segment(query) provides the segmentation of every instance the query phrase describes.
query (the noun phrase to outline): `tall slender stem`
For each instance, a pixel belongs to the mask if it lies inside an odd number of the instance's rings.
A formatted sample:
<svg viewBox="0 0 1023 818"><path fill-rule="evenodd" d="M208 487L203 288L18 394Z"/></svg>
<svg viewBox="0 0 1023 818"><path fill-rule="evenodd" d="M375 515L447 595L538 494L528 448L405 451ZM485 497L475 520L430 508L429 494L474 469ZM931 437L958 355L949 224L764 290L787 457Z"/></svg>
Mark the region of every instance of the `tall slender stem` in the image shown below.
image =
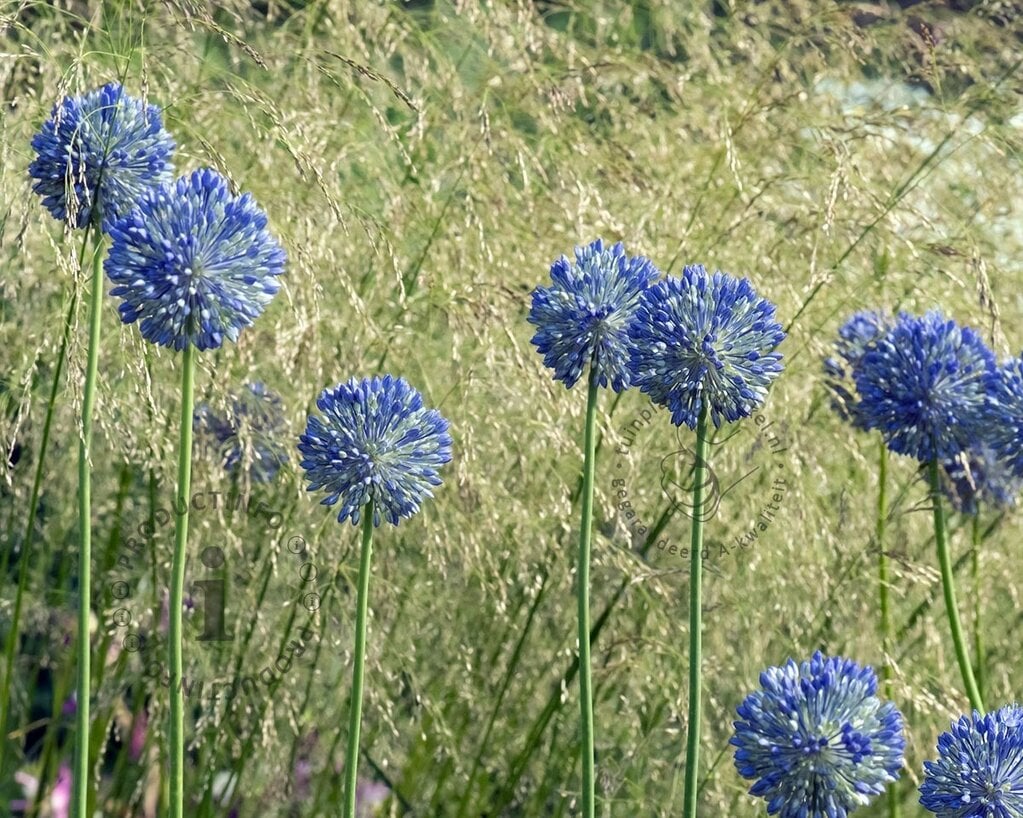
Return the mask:
<svg viewBox="0 0 1023 818"><path fill-rule="evenodd" d="M983 596L981 591L980 574L980 551L981 539L980 514L979 509L972 515L971 524L971 570L973 605L974 653L974 665L978 689L982 700L985 695L986 685L985 652L982 627L982 604Z"/></svg>
<svg viewBox="0 0 1023 818"><path fill-rule="evenodd" d="M89 740L91 677L91 654L90 631L91 607L91 444L101 330L103 283L102 257L103 233L97 229L94 235L94 249L89 310L89 330L85 381L81 412L81 428L79 444L79 556L78 667L76 692L77 706L75 745L75 764L72 787L72 815L76 818L86 818L89 774Z"/></svg>
<svg viewBox="0 0 1023 818"><path fill-rule="evenodd" d="M344 818L356 818L356 798L359 758L359 753L367 632L368 605L374 509L371 500L363 510L363 522L359 576L358 583L354 665L350 709L348 747L345 766Z"/></svg>
<svg viewBox="0 0 1023 818"><path fill-rule="evenodd" d="M171 818L183 818L184 788L184 711L183 690L182 615L189 518L194 399L195 347L190 343L183 349L177 487L175 509L175 539L169 607L170 728L170 765L169 790Z"/></svg>
<svg viewBox="0 0 1023 818"><path fill-rule="evenodd" d="M599 385L595 370L591 365L587 399L584 435L584 460L581 516L577 573L578 631L582 781L582 810L580 814L584 818L592 818L595 814L594 731L590 640L590 608L589 604L591 544L596 447L596 410Z"/></svg>
<svg viewBox="0 0 1023 818"><path fill-rule="evenodd" d="M981 713L985 712L981 695L974 676L963 634L957 606L944 510L942 500L938 460L932 460L928 466L932 501L936 542L945 604L956 657L965 687L965 691L973 708Z"/></svg>
<svg viewBox="0 0 1023 818"><path fill-rule="evenodd" d="M876 545L878 550L878 590L883 657L882 674L886 699L891 700L893 694L891 658L892 654L892 628L889 590L890 586L889 563L886 548L886 527L888 511L887 492L889 452L885 441L879 435L878 488L875 534ZM896 781L887 786L887 798L889 818L899 818L901 811Z"/></svg>
<svg viewBox="0 0 1023 818"><path fill-rule="evenodd" d="M691 536L690 575L690 599L689 622L690 631L689 660L689 697L687 743L684 789L683 818L696 818L697 810L702 688L702 564L704 509L704 489L707 482L707 442L708 404L704 398L697 423L695 463L693 473L693 510Z"/></svg>

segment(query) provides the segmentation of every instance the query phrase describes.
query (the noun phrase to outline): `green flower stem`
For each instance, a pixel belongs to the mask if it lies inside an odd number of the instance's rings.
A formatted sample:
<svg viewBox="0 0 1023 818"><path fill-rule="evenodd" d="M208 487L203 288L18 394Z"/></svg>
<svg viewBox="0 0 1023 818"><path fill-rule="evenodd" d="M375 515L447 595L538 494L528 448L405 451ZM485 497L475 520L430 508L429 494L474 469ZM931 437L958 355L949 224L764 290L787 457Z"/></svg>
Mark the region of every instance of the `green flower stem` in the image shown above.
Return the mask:
<svg viewBox="0 0 1023 818"><path fill-rule="evenodd" d="M169 790L171 818L183 818L184 788L184 708L183 693L182 616L189 517L194 402L195 347L189 343L182 352L182 367L178 478L175 511L175 539L169 607L170 726L169 734L170 740L169 760L170 764Z"/></svg>
<svg viewBox="0 0 1023 818"><path fill-rule="evenodd" d="M957 660L964 684L966 693L973 708L981 713L985 712L981 695L974 676L960 621L955 594L953 573L950 556L945 516L942 502L939 466L937 460L932 460L928 466L932 499L936 544L942 581L943 593L952 638Z"/></svg>
<svg viewBox="0 0 1023 818"><path fill-rule="evenodd" d="M696 430L696 450L693 477L693 509L691 535L690 592L689 624L690 628L689 663L689 695L687 745L685 768L683 818L696 818L697 810L702 688L701 684L702 654L702 567L704 486L707 481L707 433L708 411L707 401L703 399Z"/></svg>
<svg viewBox="0 0 1023 818"><path fill-rule="evenodd" d="M877 513L875 532L875 538L878 551L878 589L883 657L882 673L885 695L888 700L892 700L893 688L892 681L893 675L890 658L892 653L892 628L889 591L890 585L889 562L885 546L887 517L888 513L887 491L889 452L884 440L878 436L879 445ZM901 811L896 781L887 786L888 818L899 818Z"/></svg>
<svg viewBox="0 0 1023 818"><path fill-rule="evenodd" d="M599 385L595 371L591 365L587 400L584 437L584 460L582 502L577 578L578 618L578 634L581 734L582 788L582 810L580 814L584 818L593 818L595 811L594 740L594 721L593 717L589 595L594 482L596 451L596 410Z"/></svg>
<svg viewBox="0 0 1023 818"><path fill-rule="evenodd" d="M72 817L86 818L89 774L89 738L91 682L91 654L90 631L91 607L91 445L101 328L103 288L102 252L104 235L98 229L94 234L94 245L89 312L89 330L85 381L81 413L81 427L79 445L79 549L78 668L76 692L77 704L72 802Z"/></svg>
<svg viewBox="0 0 1023 818"><path fill-rule="evenodd" d="M357 781L359 760L359 744L361 723L367 631L369 585L370 575L374 508L371 500L363 510L363 524L357 602L354 666L350 708L349 737L345 768L344 818L355 818Z"/></svg>
<svg viewBox="0 0 1023 818"><path fill-rule="evenodd" d="M974 608L973 615L974 643L974 666L978 688L982 700L985 695L986 687L985 652L982 628L982 598L980 576L980 552L981 538L980 516L979 510L972 515L971 524L971 573Z"/></svg>

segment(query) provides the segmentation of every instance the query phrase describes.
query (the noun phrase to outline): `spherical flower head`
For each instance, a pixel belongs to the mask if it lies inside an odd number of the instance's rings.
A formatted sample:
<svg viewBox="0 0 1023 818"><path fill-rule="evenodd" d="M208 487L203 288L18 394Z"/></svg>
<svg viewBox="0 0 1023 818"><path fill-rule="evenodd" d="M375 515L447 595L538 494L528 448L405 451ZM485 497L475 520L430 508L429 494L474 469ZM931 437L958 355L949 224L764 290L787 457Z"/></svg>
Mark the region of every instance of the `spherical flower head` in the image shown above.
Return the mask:
<svg viewBox="0 0 1023 818"><path fill-rule="evenodd" d="M110 293L122 299L119 309L123 323L138 322L143 337L156 344L181 350L190 345L200 350L220 347L226 339L236 341L241 329L252 324L279 290L278 278L284 271L286 254L267 228L267 218L249 194L233 196L226 179L213 170L205 169L145 193L135 209L111 227L112 243L104 269L115 286Z"/></svg>
<svg viewBox="0 0 1023 818"><path fill-rule="evenodd" d="M388 376L360 380L354 379L323 391L316 403L323 416L311 415L298 447L303 457L301 465L306 471L309 491L324 490L328 495L321 503L331 506L339 504L338 521L358 524L363 507L372 500L374 512L374 525L379 525L381 516L393 525L417 513L424 498L432 497L432 488L441 485L438 469L451 459L452 440L448 434L448 422L435 410L424 407L422 396L403 379Z"/></svg>
<svg viewBox="0 0 1023 818"><path fill-rule="evenodd" d="M1015 477L1023 477L1023 357L1011 359L996 369L988 380L989 393L987 435L998 456Z"/></svg>
<svg viewBox="0 0 1023 818"><path fill-rule="evenodd" d="M773 351L785 335L775 316L775 305L757 295L748 280L717 272L710 276L702 265L686 266L680 277L666 279L644 293L629 333L633 341L630 360L634 383L655 402L670 409L673 423L694 428L705 401L715 426L749 416L765 399L768 387L782 370L781 355Z"/></svg>
<svg viewBox="0 0 1023 818"><path fill-rule="evenodd" d="M877 696L877 677L872 669L840 657L824 657L819 651L808 661L769 668L760 675L761 688L749 695L737 709L740 720L734 723L735 765L741 775L755 781L749 793L767 800L767 814L790 818L843 818L882 792L887 783L895 781L903 764L904 739L902 717L891 703L882 703Z"/></svg>
<svg viewBox="0 0 1023 818"><path fill-rule="evenodd" d="M999 458L993 447L982 440L952 460L941 463L945 479L942 486L944 493L956 511L970 515L977 514L982 506L998 509L1008 509L1014 507L1023 488L1023 479L1014 474L1008 464Z"/></svg>
<svg viewBox="0 0 1023 818"><path fill-rule="evenodd" d="M1023 815L1023 708L1011 705L985 715L975 712L971 717L963 716L953 722L949 731L941 734L937 743L938 760L924 762L924 780L920 788L922 806L940 818L1018 818Z"/></svg>
<svg viewBox="0 0 1023 818"><path fill-rule="evenodd" d="M994 367L994 357L976 332L944 318L940 312L932 311L921 317L901 312L894 326L863 357L853 376L860 399L859 410L865 429L879 429L892 452L909 455L923 462L952 459L982 436L987 402L987 384Z"/></svg>
<svg viewBox="0 0 1023 818"><path fill-rule="evenodd" d="M281 398L259 382L249 384L233 395L229 411L222 415L206 404L199 404L194 413L194 425L199 434L216 445L225 469L231 473L240 473L244 464L251 459L248 474L254 482L262 483L271 482L288 459L283 440L287 431Z"/></svg>
<svg viewBox="0 0 1023 818"><path fill-rule="evenodd" d="M539 328L531 341L544 357L544 364L554 371L554 377L570 388L577 382L588 364L600 387L610 386L618 393L630 385L628 327L635 313L641 293L659 276L659 272L650 260L641 256L628 257L621 242L607 248L600 238L586 246L575 248L575 262L563 256L554 262L550 270L553 286L534 289L528 321Z"/></svg>
<svg viewBox="0 0 1023 818"><path fill-rule="evenodd" d="M79 97L66 97L54 107L49 118L31 141L35 156L29 167L29 174L35 181L32 189L42 197L44 205L56 219L69 222L73 227L84 227L98 213L104 230L108 230L117 219L132 209L145 191L171 179L174 141L163 127L160 110L127 94L119 84L112 83Z"/></svg>
<svg viewBox="0 0 1023 818"><path fill-rule="evenodd" d="M862 311L854 314L840 328L834 346L835 355L824 360L825 382L832 396L831 406L841 418L861 430L865 429L859 410L859 400L855 392L853 373L866 354L880 337L891 328L894 320L890 313L879 311Z"/></svg>

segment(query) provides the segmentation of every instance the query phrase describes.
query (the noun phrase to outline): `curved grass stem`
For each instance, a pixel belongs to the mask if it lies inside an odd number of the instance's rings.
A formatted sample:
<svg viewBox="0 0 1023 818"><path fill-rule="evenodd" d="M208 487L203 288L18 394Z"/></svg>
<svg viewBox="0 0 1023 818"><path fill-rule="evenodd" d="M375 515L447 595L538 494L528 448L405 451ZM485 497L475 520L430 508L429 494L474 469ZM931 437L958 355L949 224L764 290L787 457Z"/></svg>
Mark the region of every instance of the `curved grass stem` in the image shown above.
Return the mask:
<svg viewBox="0 0 1023 818"><path fill-rule="evenodd" d="M170 765L169 788L170 818L183 818L184 790L184 712L183 689L182 618L189 518L194 397L195 347L188 343L182 355L181 402L178 459L178 474L175 510L175 537L169 607L170 728L169 733L170 742L169 759Z"/></svg>
<svg viewBox="0 0 1023 818"><path fill-rule="evenodd" d="M356 797L359 759L359 745L361 724L367 630L369 585L371 561L374 508L371 500L366 505L363 512L362 536L358 585L354 665L350 709L348 745L345 768L344 818L356 818Z"/></svg>
<svg viewBox="0 0 1023 818"><path fill-rule="evenodd" d="M932 460L928 466L936 542L946 611L957 661L964 684L965 691L973 708L981 713L985 712L981 694L975 679L963 633L957 606L949 547L947 529L942 499L939 466L937 460Z"/></svg>
<svg viewBox="0 0 1023 818"><path fill-rule="evenodd" d="M77 703L74 766L72 789L72 815L76 818L86 818L89 774L89 745L91 678L91 654L90 631L91 609L91 456L93 413L95 399L101 329L103 286L102 258L103 234L97 229L94 235L94 244L89 311L89 329L85 381L81 411L81 426L79 444L79 572L78 580L79 600L77 649L78 667L76 690Z"/></svg>
<svg viewBox="0 0 1023 818"><path fill-rule="evenodd" d="M697 813L702 685L702 563L704 512L704 490L707 479L707 440L708 406L704 399L698 419L696 433L696 449L693 480L693 508L691 533L690 596L689 625L690 629L689 652L689 698L685 770L683 818L696 818Z"/></svg>

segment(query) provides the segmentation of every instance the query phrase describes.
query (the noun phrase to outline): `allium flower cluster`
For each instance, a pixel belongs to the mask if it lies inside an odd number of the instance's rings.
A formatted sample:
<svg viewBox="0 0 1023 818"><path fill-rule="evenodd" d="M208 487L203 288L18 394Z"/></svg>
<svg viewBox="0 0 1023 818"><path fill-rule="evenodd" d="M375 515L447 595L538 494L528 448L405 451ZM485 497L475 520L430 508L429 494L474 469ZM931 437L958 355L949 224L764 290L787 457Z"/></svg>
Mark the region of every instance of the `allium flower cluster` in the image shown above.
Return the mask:
<svg viewBox="0 0 1023 818"><path fill-rule="evenodd" d="M197 432L216 445L224 467L228 472L238 473L251 458L248 474L256 482L264 483L272 480L289 458L283 441L287 433L282 402L279 396L269 390L259 381L247 385L233 396L228 412L222 416L207 404L199 404L194 413L194 421Z"/></svg>
<svg viewBox="0 0 1023 818"><path fill-rule="evenodd" d="M51 115L31 142L36 155L29 167L29 174L35 181L32 189L42 197L44 205L56 219L68 221L73 227L84 227L98 213L104 230L109 230L117 218L131 210L145 191L171 179L174 141L163 127L160 110L127 94L119 84L109 84L79 97L66 97L53 108Z"/></svg>
<svg viewBox="0 0 1023 818"><path fill-rule="evenodd" d="M956 511L966 514L977 514L982 505L992 508L1005 509L1015 506L1023 487L1023 478L1015 476L1006 462L1001 460L988 442L981 441L952 460L943 462L942 467L946 479L943 485L944 493Z"/></svg>
<svg viewBox="0 0 1023 818"><path fill-rule="evenodd" d="M339 503L338 522L349 519L358 524L364 505L373 501L374 524L378 526L381 516L394 525L416 513L424 499L432 496L432 488L440 485L439 468L451 459L452 441L448 433L448 423L437 411L424 406L422 396L403 379L389 376L360 380L354 379L323 391L316 403L322 415L311 415L299 445L309 491L323 490L328 494L322 503L331 506Z"/></svg>
<svg viewBox="0 0 1023 818"><path fill-rule="evenodd" d="M764 400L769 386L782 370L781 355L774 351L785 335L775 316L775 306L755 293L749 281L718 272L710 275L702 265L685 267L680 277L666 279L644 293L630 331L632 342L630 357L633 384L649 395L652 401L670 409L673 423L694 428L705 403L715 426L749 416Z"/></svg>
<svg viewBox="0 0 1023 818"><path fill-rule="evenodd" d="M741 775L755 782L749 792L766 800L768 814L789 818L843 818L882 792L886 784L895 780L903 764L904 739L901 715L891 703L882 703L877 696L877 678L872 669L843 658L828 658L818 652L808 661L769 668L760 675L761 688L751 693L737 709L740 720L735 722L735 765Z"/></svg>
<svg viewBox="0 0 1023 818"><path fill-rule="evenodd" d="M920 789L922 806L940 818L1018 818L1023 815L1023 708L1011 705L985 715L975 712L952 723L950 730L940 735L937 746L938 760L924 762L925 776Z"/></svg>
<svg viewBox="0 0 1023 818"><path fill-rule="evenodd" d="M241 329L253 323L280 288L277 277L284 272L286 254L267 228L267 218L248 194L233 196L225 178L208 168L145 193L135 209L115 224L110 232L113 241L104 269L115 286L110 293L121 298L120 313L123 323L138 322L144 339L180 351L190 344L200 350L220 347L226 338L235 342Z"/></svg>
<svg viewBox="0 0 1023 818"><path fill-rule="evenodd" d="M601 238L588 245L575 248L575 262L563 256L554 262L550 270L552 286L535 288L528 320L538 328L532 341L544 358L545 365L553 370L555 378L571 388L578 380L589 365L600 386L610 386L618 393L630 385L629 358L630 342L628 329L637 308L640 295L658 276L659 272L649 259L641 256L628 256L620 242L606 248Z"/></svg>
<svg viewBox="0 0 1023 818"><path fill-rule="evenodd" d="M1015 476L1023 479L1023 358L1013 358L998 368L990 380L990 419L987 436L998 455Z"/></svg>
<svg viewBox="0 0 1023 818"><path fill-rule="evenodd" d="M856 429L865 429L859 410L859 400L856 394L853 374L865 355L882 335L890 329L894 321L890 314L880 311L862 311L853 315L838 331L838 337L834 345L835 355L824 360L825 381L832 395L832 408L845 420L849 421Z"/></svg>
<svg viewBox="0 0 1023 818"><path fill-rule="evenodd" d="M950 460L983 437L989 410L987 394L995 364L994 357L977 333L943 317L940 312L932 311L920 317L901 313L894 327L882 336L863 357L853 376L860 398L859 415L866 429L879 429L892 452L909 455L923 462Z"/></svg>

